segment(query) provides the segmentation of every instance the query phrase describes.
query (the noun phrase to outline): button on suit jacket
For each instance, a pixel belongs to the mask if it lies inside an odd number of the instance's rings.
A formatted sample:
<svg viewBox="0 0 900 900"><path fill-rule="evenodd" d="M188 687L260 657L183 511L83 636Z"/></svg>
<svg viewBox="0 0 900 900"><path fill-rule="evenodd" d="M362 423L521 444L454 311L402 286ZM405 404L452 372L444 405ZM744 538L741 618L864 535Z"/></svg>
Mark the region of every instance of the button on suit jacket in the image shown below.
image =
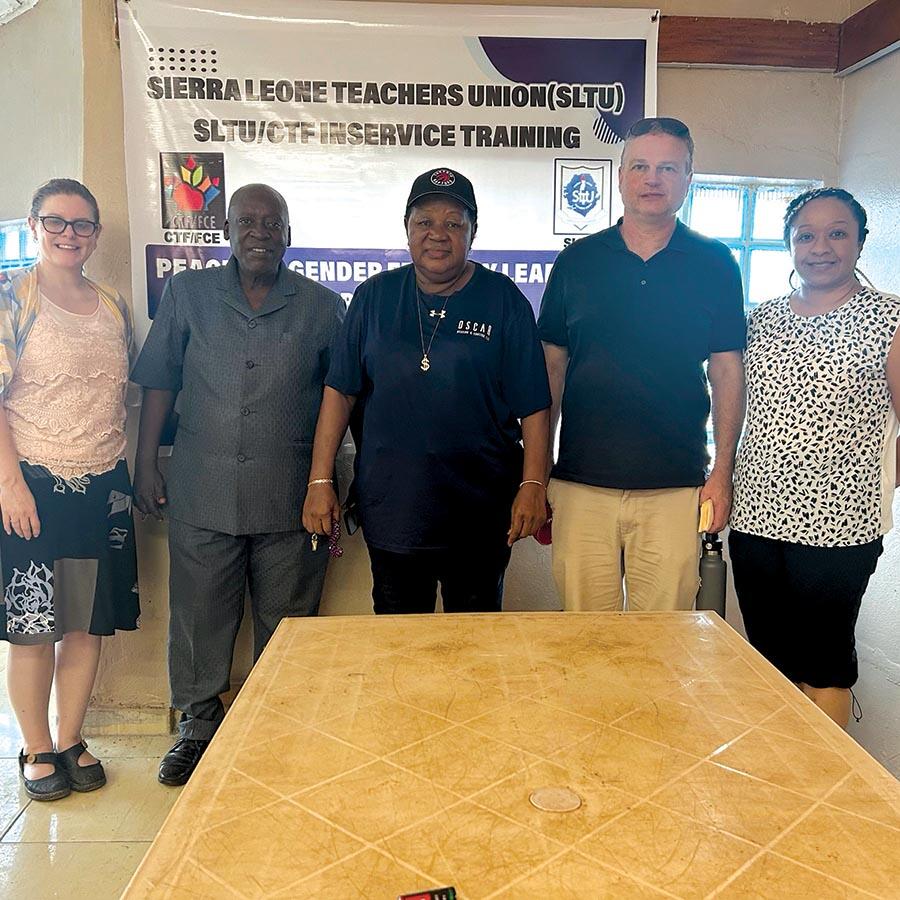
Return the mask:
<svg viewBox="0 0 900 900"><path fill-rule="evenodd" d="M240 285L236 260L232 257L226 266L181 272L168 281L156 316L131 377L143 387L179 392L179 424L167 481L169 515L194 526L234 535L299 530L309 474L312 444L333 340L343 319L345 304L337 294L282 266L269 295L259 310L250 308Z"/></svg>

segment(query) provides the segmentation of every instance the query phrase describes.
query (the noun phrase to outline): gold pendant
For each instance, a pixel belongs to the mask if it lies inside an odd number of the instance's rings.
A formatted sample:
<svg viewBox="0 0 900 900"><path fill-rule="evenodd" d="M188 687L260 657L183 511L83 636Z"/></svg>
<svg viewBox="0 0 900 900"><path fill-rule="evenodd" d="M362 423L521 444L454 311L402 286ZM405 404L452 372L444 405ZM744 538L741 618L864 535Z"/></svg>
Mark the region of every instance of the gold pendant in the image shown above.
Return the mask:
<svg viewBox="0 0 900 900"><path fill-rule="evenodd" d="M421 361L420 365L420 369L424 372L428 371L430 367L430 363L427 355L424 355Z"/></svg>

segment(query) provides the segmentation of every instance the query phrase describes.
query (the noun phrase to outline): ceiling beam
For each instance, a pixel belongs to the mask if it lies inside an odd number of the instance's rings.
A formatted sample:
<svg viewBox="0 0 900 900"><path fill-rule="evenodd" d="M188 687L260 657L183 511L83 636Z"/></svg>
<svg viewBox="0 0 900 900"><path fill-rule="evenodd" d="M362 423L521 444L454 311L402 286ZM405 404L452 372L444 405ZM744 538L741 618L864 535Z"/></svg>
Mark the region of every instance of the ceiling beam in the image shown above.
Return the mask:
<svg viewBox="0 0 900 900"><path fill-rule="evenodd" d="M669 16L662 15L660 23L658 45L658 63L663 64L774 67L826 71L834 71L838 68L841 23L811 23L748 18ZM896 5L896 0L878 0Z"/></svg>
<svg viewBox="0 0 900 900"><path fill-rule="evenodd" d="M846 74L869 63L900 46L900 4L895 0L875 0L842 23L841 36L837 70L839 74Z"/></svg>

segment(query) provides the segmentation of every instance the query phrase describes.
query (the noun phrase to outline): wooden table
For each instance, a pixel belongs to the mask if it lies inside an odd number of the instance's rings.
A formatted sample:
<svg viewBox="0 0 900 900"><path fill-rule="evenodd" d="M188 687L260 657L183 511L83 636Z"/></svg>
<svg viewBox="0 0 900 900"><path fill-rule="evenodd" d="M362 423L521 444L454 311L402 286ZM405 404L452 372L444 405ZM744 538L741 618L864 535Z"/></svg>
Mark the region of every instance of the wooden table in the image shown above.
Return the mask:
<svg viewBox="0 0 900 900"><path fill-rule="evenodd" d="M481 615L292 619L283 621L126 891L127 898L269 897L392 900L402 893L453 885L461 898L726 897L900 897L900 784L719 619L706 613L613 614L505 613ZM573 812L541 812L529 800L533 790L561 786L577 794L582 806Z"/></svg>

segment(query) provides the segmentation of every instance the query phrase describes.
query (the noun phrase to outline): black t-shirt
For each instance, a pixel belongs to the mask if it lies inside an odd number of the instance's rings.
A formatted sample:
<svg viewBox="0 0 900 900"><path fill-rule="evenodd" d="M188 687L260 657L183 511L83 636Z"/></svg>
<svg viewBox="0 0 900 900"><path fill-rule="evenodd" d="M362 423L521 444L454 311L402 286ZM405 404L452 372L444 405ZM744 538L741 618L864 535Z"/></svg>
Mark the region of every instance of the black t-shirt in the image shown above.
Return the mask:
<svg viewBox="0 0 900 900"><path fill-rule="evenodd" d="M533 312L526 299L508 278L477 265L469 282L447 299L444 319L429 314L443 309L445 297L418 292L412 265L375 275L357 289L333 355L326 384L343 394L357 396L358 421L355 489L367 544L394 552L498 543L508 529L511 504L523 472L520 420L551 405L547 377ZM426 373L419 368L423 355L418 305L426 348L437 325L428 355L430 367Z"/></svg>
<svg viewBox="0 0 900 900"><path fill-rule="evenodd" d="M559 457L552 475L560 479L616 489L652 489L703 485L709 460L706 448L706 423L711 406L703 363L713 353L743 349L746 340L740 270L727 246L697 234L678 222L668 245L646 262L627 248L616 226L578 241L559 254L540 306L539 330L542 341L567 348L569 356L563 399Z"/></svg>

